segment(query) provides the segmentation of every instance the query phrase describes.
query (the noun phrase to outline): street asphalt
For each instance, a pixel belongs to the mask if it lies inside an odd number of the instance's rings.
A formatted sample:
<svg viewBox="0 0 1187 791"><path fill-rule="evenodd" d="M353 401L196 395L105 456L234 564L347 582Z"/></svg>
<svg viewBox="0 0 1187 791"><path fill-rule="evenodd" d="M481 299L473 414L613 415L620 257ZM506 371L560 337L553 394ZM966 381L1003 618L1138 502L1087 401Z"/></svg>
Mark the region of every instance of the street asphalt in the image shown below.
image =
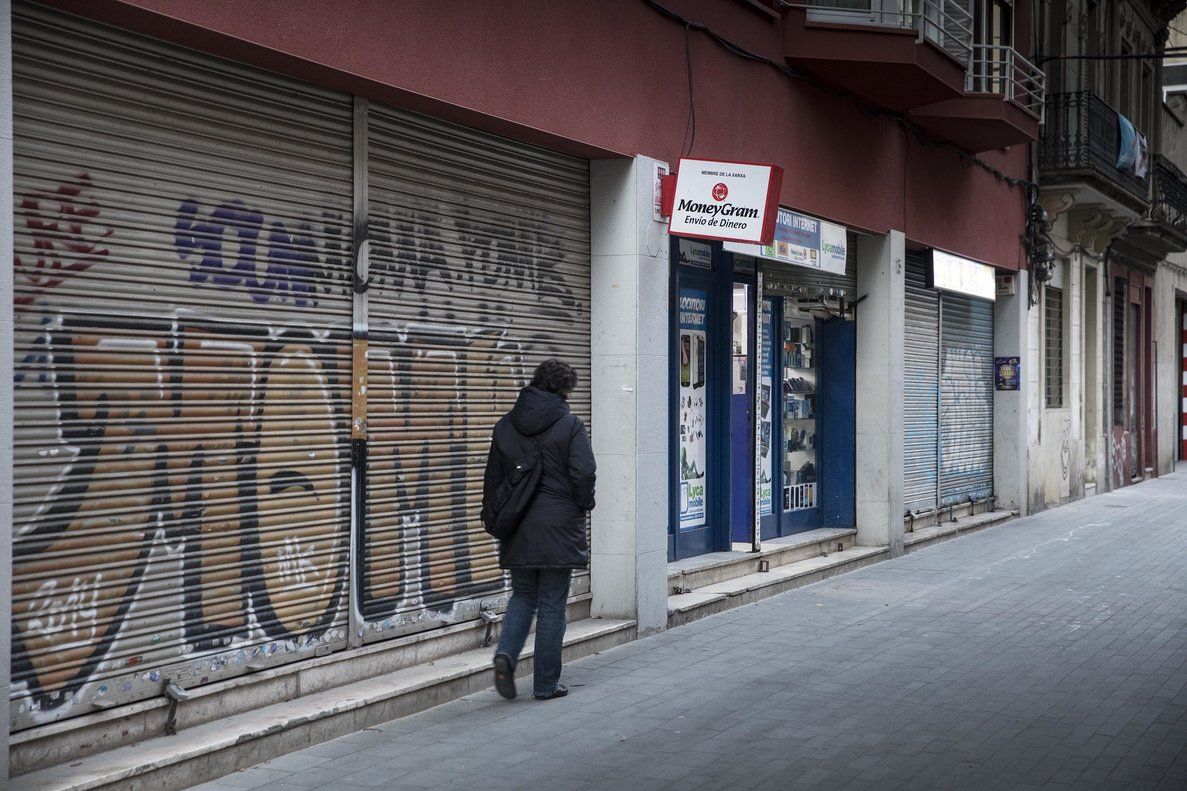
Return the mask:
<svg viewBox="0 0 1187 791"><path fill-rule="evenodd" d="M241 789L656 789L1187 789L1187 467L1175 474L1005 524L664 632L572 663L561 678L572 690L567 698L537 703L528 694L505 702L491 690L275 759L198 787L202 791Z"/></svg>

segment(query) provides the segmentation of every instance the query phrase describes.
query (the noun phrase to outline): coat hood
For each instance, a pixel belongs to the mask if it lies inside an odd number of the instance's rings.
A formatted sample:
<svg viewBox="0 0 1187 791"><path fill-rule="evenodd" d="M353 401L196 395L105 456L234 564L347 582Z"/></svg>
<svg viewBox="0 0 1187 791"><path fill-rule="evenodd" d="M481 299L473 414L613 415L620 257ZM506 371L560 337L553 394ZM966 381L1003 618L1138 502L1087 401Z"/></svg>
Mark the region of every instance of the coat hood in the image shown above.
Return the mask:
<svg viewBox="0 0 1187 791"><path fill-rule="evenodd" d="M567 402L558 395L529 385L521 390L516 403L510 413L510 420L516 431L524 436L535 436L546 430L570 411Z"/></svg>

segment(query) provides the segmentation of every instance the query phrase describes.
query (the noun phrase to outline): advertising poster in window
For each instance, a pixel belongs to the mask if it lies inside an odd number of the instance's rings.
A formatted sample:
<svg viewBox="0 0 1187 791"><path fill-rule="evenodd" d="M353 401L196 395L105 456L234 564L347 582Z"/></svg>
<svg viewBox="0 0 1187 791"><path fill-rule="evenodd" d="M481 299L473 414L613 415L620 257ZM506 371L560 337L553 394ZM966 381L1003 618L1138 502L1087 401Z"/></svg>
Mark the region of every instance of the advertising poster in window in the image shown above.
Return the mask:
<svg viewBox="0 0 1187 791"><path fill-rule="evenodd" d="M759 459L759 512L763 517L773 514L772 493L772 471L774 436L774 427L772 409L772 373L774 366L772 336L774 329L772 325L773 307L770 298L762 300L760 367L758 401L760 427L758 455Z"/></svg>
<svg viewBox="0 0 1187 791"><path fill-rule="evenodd" d="M683 287L680 291L679 344L679 404L680 480L679 485L680 529L688 529L704 525L706 521L707 482L706 478L707 382L706 369L707 357L707 291Z"/></svg>

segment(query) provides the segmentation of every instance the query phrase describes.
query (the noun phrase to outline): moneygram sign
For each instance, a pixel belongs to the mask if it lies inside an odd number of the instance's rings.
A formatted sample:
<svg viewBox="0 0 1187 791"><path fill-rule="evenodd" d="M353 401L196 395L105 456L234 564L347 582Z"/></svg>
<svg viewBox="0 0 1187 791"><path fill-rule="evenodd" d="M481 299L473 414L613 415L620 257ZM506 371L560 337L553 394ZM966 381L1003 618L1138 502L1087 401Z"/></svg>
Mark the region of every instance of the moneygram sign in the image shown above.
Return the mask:
<svg viewBox="0 0 1187 791"><path fill-rule="evenodd" d="M670 216L669 233L679 236L759 244L770 244L774 236L782 172L778 166L736 162L681 159L673 188L664 199Z"/></svg>

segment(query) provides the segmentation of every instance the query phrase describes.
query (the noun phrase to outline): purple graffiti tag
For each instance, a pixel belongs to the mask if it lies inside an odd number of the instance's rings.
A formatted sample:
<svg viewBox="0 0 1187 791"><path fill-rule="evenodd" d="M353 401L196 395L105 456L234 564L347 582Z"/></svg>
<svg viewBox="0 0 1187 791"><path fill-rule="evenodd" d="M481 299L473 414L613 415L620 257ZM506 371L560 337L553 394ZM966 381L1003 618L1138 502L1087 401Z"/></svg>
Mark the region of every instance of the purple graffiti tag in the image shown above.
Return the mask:
<svg viewBox="0 0 1187 791"><path fill-rule="evenodd" d="M204 283L210 280L221 287L233 287L242 284L247 272L254 280L256 246L263 220L261 213L248 209L239 199L224 203L214 210L209 221L197 220L198 206L194 200L184 200L179 208L175 228L175 247L181 260L191 262L190 282ZM233 229L240 241L234 273L226 271L223 259L223 235L227 228Z"/></svg>
<svg viewBox="0 0 1187 791"><path fill-rule="evenodd" d="M256 302L266 302L275 291L282 302L286 299L285 292L291 293L294 306L306 306L311 303L307 296L313 293L312 278L312 268L319 262L310 224L306 222L297 223L295 232L290 232L283 223L273 222L269 236L269 244L267 277L264 286L256 289L249 285L249 290Z"/></svg>
<svg viewBox="0 0 1187 791"><path fill-rule="evenodd" d="M194 199L187 199L180 204L175 225L175 248L179 258L190 265L189 282L202 284L209 283L222 288L243 288L256 303L289 302L299 307L317 304L317 294L314 281L326 277L319 269L320 258L312 225L304 221L286 224L277 220L268 223L266 258L261 260L261 239L267 219L261 212L250 208L240 199L223 202L204 219L199 216L199 205ZM234 234L239 246L233 259L224 260L224 237L228 231Z"/></svg>

